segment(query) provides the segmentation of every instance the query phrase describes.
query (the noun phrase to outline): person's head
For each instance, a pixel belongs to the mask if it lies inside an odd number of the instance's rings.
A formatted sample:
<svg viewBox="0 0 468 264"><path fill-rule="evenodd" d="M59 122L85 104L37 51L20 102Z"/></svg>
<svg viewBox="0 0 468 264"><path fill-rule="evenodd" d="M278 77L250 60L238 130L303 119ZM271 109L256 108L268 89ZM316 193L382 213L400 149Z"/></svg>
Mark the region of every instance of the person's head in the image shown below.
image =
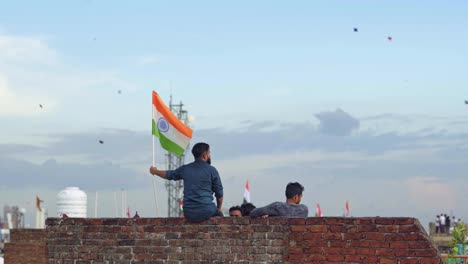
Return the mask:
<svg viewBox="0 0 468 264"><path fill-rule="evenodd" d="M230 217L242 217L242 211L241 207L237 206L234 206L229 209L229 213Z"/></svg>
<svg viewBox="0 0 468 264"><path fill-rule="evenodd" d="M195 161L196 160L200 159L205 161L209 164L211 164L211 160L210 149L209 144L201 142L195 144L192 149L192 153L194 157Z"/></svg>
<svg viewBox="0 0 468 264"><path fill-rule="evenodd" d="M302 194L304 190L304 188L300 183L296 182L292 183L288 183L285 193L288 200L294 202L295 204L299 204L301 202Z"/></svg>
<svg viewBox="0 0 468 264"><path fill-rule="evenodd" d="M256 208L252 203L244 203L246 204L242 204L241 207L242 216L249 216L251 211Z"/></svg>

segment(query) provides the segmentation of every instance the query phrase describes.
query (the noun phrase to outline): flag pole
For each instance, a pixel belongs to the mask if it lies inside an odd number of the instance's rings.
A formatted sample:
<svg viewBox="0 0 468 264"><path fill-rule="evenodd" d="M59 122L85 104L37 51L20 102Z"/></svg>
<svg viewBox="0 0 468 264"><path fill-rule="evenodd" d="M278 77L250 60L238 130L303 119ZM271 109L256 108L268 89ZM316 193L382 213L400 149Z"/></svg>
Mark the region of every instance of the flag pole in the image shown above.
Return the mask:
<svg viewBox="0 0 468 264"><path fill-rule="evenodd" d="M152 175L152 181L153 191L155 202L156 214L156 218L158 215L158 209L156 191L156 184L154 175ZM152 143L152 165L154 168L155 164L155 147L153 131L151 131ZM152 104L152 120L153 120L154 114L154 107ZM155 121L151 121L153 122ZM152 128L153 130L153 127Z"/></svg>

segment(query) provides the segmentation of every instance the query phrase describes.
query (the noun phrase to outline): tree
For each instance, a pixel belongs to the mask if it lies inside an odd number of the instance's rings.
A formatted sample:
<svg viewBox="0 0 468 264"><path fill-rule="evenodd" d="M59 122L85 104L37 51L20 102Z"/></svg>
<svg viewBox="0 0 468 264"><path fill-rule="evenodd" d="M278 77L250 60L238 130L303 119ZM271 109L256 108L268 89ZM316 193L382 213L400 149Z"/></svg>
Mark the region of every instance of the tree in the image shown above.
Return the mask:
<svg viewBox="0 0 468 264"><path fill-rule="evenodd" d="M450 255L451 259L452 258L456 255L464 255L467 253L465 249L467 244L466 239L467 241L468 235L468 231L465 226L464 222L459 222L453 229L451 233L452 235L452 239L449 245L452 249ZM457 262L459 261L457 258ZM460 247L461 244L461 249Z"/></svg>

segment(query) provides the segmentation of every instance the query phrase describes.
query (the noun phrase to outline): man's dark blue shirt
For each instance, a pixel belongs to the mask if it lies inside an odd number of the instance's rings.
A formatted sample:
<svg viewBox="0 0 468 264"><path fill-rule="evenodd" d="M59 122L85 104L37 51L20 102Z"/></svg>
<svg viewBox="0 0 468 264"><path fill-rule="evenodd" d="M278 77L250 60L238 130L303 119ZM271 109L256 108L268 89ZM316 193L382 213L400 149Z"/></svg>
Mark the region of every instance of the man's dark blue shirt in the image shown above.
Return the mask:
<svg viewBox="0 0 468 264"><path fill-rule="evenodd" d="M200 221L207 220L216 213L217 207L213 201L213 192L217 198L223 197L223 188L220 177L216 169L203 160L197 160L189 164L184 165L175 170L168 170L166 173L166 179L171 180L184 180L184 208L184 216L191 221Z"/></svg>

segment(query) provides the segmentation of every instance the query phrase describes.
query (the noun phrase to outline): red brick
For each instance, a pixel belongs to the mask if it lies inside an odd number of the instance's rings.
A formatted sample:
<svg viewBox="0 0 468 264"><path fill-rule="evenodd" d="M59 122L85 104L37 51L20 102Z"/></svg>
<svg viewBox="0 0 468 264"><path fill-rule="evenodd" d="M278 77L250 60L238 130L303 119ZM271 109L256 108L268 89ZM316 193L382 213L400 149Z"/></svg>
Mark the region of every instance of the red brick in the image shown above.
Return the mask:
<svg viewBox="0 0 468 264"><path fill-rule="evenodd" d="M361 255L373 255L373 257L376 253L376 250L375 249L365 248L356 248L356 254Z"/></svg>
<svg viewBox="0 0 468 264"><path fill-rule="evenodd" d="M323 236L323 234L321 233L307 233L303 234L303 239L306 240L321 240Z"/></svg>
<svg viewBox="0 0 468 264"><path fill-rule="evenodd" d="M331 247L329 248L323 248L323 251L325 255L337 255L341 254L341 249L343 248Z"/></svg>
<svg viewBox="0 0 468 264"><path fill-rule="evenodd" d="M294 225L292 226L290 226L291 231L294 232L304 232L306 229L307 228L303 225L298 226Z"/></svg>
<svg viewBox="0 0 468 264"><path fill-rule="evenodd" d="M306 229L310 232L316 232L323 233L327 232L328 228L328 226L324 225L313 225L315 226L310 226Z"/></svg>
<svg viewBox="0 0 468 264"><path fill-rule="evenodd" d="M395 256L396 254L396 252L394 250L390 249L377 249L376 251L376 255L379 256Z"/></svg>
<svg viewBox="0 0 468 264"><path fill-rule="evenodd" d="M383 241L385 237L384 234L380 233L366 233L365 235L366 239L372 240L376 240Z"/></svg>
<svg viewBox="0 0 468 264"><path fill-rule="evenodd" d="M435 249L411 249L410 251L412 255L412 256L421 257L436 257L437 255L437 253Z"/></svg>
<svg viewBox="0 0 468 264"><path fill-rule="evenodd" d="M337 217L325 217L327 218L322 218L324 219L326 224L329 225L340 225L351 224L353 223L353 219L349 218Z"/></svg>
<svg viewBox="0 0 468 264"><path fill-rule="evenodd" d="M415 225L402 225L400 226L399 227L399 232L402 233L407 233L416 232L420 231L418 227Z"/></svg>
<svg viewBox="0 0 468 264"><path fill-rule="evenodd" d="M378 232L387 233L398 233L398 228L399 230L398 226L392 225L385 225L381 226L377 226L377 228Z"/></svg>
<svg viewBox="0 0 468 264"><path fill-rule="evenodd" d="M370 241L362 240L357 240L355 241L351 241L351 242L350 246L353 247L361 248L362 247L369 247L371 243Z"/></svg>
<svg viewBox="0 0 468 264"><path fill-rule="evenodd" d="M438 258L421 258L420 263L421 264L442 264L443 262Z"/></svg>
<svg viewBox="0 0 468 264"><path fill-rule="evenodd" d="M401 258L399 259L400 263L401 264L419 264L419 259L417 258Z"/></svg>
<svg viewBox="0 0 468 264"><path fill-rule="evenodd" d="M304 241L304 245L306 245L310 247L328 247L328 242L326 241Z"/></svg>
<svg viewBox="0 0 468 264"><path fill-rule="evenodd" d="M308 255L305 255L303 259L300 260L304 260L304 259L308 261L322 261L326 260L326 257L324 255L320 254L312 254Z"/></svg>
<svg viewBox="0 0 468 264"><path fill-rule="evenodd" d="M330 241L328 242L330 247L346 247L348 243L345 241Z"/></svg>
<svg viewBox="0 0 468 264"><path fill-rule="evenodd" d="M395 259L391 258L380 258L380 264L396 264L399 262Z"/></svg>
<svg viewBox="0 0 468 264"><path fill-rule="evenodd" d="M321 217L316 217L312 218L307 218L306 221L306 225L321 225L325 224L325 218Z"/></svg>
<svg viewBox="0 0 468 264"><path fill-rule="evenodd" d="M370 242L369 247L372 248L378 248L385 249L389 248L389 242L379 241L368 241Z"/></svg>
<svg viewBox="0 0 468 264"><path fill-rule="evenodd" d="M291 254L302 254L303 252L303 248L291 247L288 250L290 255Z"/></svg>
<svg viewBox="0 0 468 264"><path fill-rule="evenodd" d="M361 233L344 233L344 240L359 240L363 238L363 234Z"/></svg>
<svg viewBox="0 0 468 264"><path fill-rule="evenodd" d="M361 256L355 255L347 255L349 256L345 256L345 262L353 262L360 263L361 261Z"/></svg>
<svg viewBox="0 0 468 264"><path fill-rule="evenodd" d="M343 233L347 231L345 226L339 226L333 225L335 226L330 226L329 230L331 231L329 232L336 233Z"/></svg>
<svg viewBox="0 0 468 264"><path fill-rule="evenodd" d="M344 256L336 255L337 256L332 255L331 256L327 256L326 259L329 261L337 262L341 262L344 261L345 257Z"/></svg>
<svg viewBox="0 0 468 264"><path fill-rule="evenodd" d="M416 249L426 249L431 248L433 247L431 243L427 241L428 242L413 242L409 243L409 248Z"/></svg>
<svg viewBox="0 0 468 264"><path fill-rule="evenodd" d="M323 248L319 247L312 247L310 248L304 248L303 251L305 254L324 254Z"/></svg>
<svg viewBox="0 0 468 264"><path fill-rule="evenodd" d="M354 219L353 224L358 225L371 225L375 224L375 218L357 218L359 219Z"/></svg>
<svg viewBox="0 0 468 264"><path fill-rule="evenodd" d="M410 225L415 224L415 219L413 218L394 218L394 224L399 225Z"/></svg>
<svg viewBox="0 0 468 264"><path fill-rule="evenodd" d="M291 225L305 225L305 218L289 218L288 220L288 224Z"/></svg>
<svg viewBox="0 0 468 264"><path fill-rule="evenodd" d="M375 219L375 224L382 225L393 225L394 221L394 219L390 218L379 218L379 217Z"/></svg>
<svg viewBox="0 0 468 264"><path fill-rule="evenodd" d="M379 261L377 257L375 256L363 256L362 259L362 263L378 263Z"/></svg>
<svg viewBox="0 0 468 264"><path fill-rule="evenodd" d="M410 250L406 249L394 249L395 255L399 257L406 257L415 256Z"/></svg>
<svg viewBox="0 0 468 264"><path fill-rule="evenodd" d="M407 242L391 242L390 244L390 248L404 248L406 249L410 248L410 244Z"/></svg>
<svg viewBox="0 0 468 264"><path fill-rule="evenodd" d="M343 234L339 233L325 233L323 234L322 235L325 240L343 240Z"/></svg>

